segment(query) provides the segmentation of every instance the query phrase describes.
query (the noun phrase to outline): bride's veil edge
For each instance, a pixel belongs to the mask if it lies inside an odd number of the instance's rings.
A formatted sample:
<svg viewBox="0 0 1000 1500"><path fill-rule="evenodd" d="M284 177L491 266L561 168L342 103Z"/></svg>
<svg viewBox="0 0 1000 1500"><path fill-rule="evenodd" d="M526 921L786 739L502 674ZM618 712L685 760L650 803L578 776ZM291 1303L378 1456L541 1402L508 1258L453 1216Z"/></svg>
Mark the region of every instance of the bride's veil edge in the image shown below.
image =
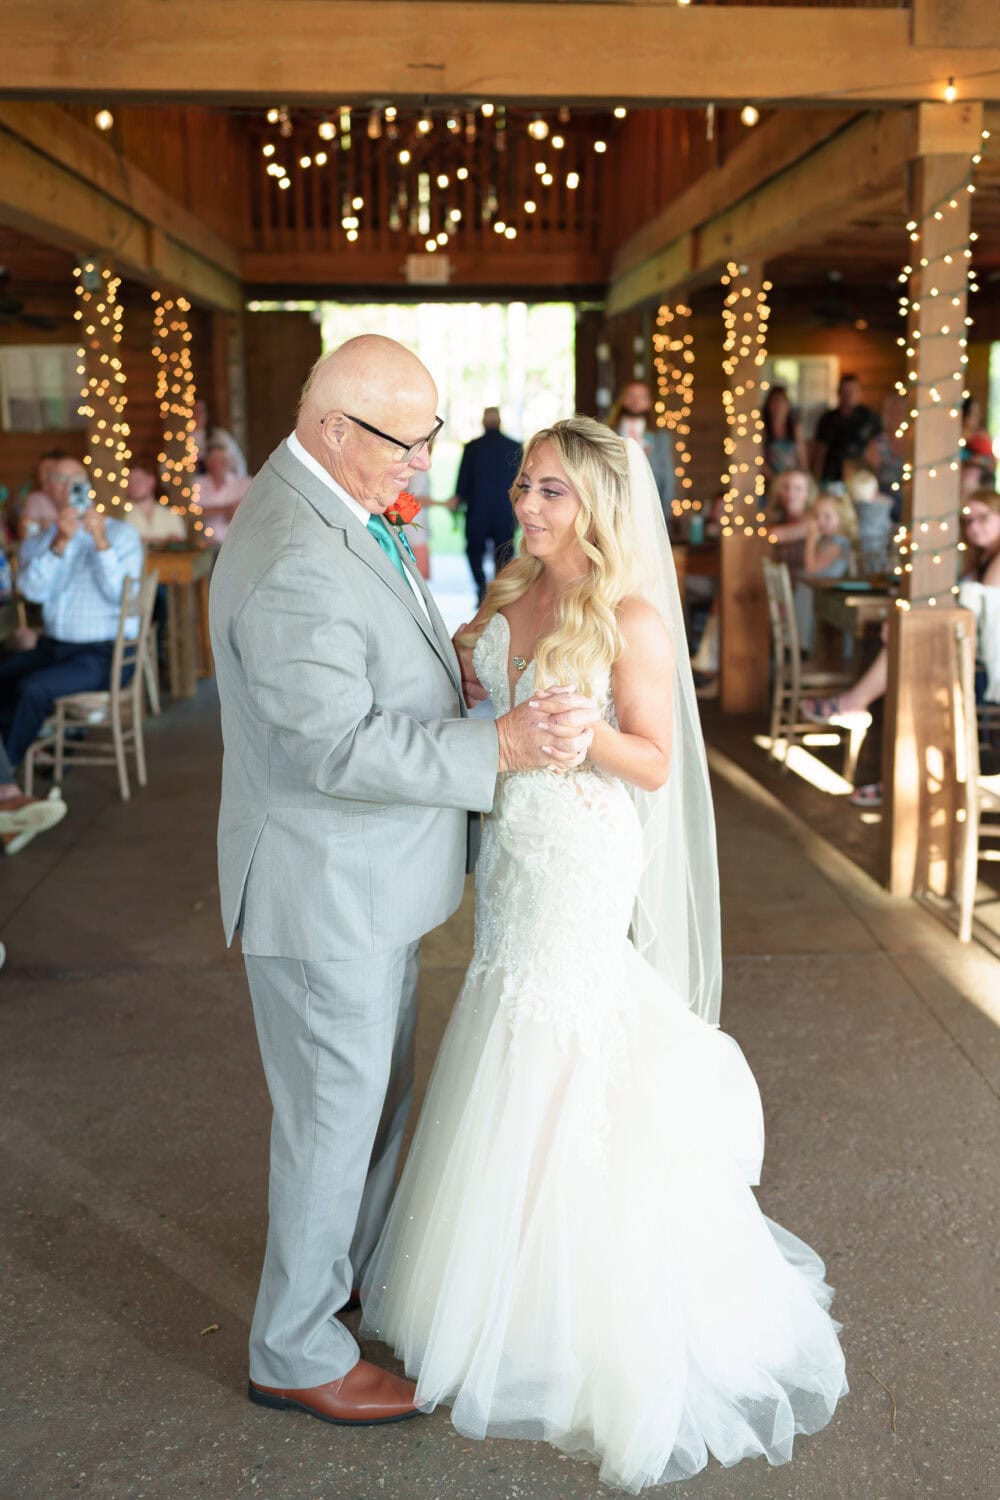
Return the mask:
<svg viewBox="0 0 1000 1500"><path fill-rule="evenodd" d="M650 465L638 442L627 439L634 533L634 556L641 571L640 592L658 610L668 630L674 654L674 733L670 774L664 787L655 792L631 789L643 832L643 867L632 920L632 938L638 950L704 1021L718 1024L722 981L720 903L715 820L707 763L677 578L662 507Z"/></svg>

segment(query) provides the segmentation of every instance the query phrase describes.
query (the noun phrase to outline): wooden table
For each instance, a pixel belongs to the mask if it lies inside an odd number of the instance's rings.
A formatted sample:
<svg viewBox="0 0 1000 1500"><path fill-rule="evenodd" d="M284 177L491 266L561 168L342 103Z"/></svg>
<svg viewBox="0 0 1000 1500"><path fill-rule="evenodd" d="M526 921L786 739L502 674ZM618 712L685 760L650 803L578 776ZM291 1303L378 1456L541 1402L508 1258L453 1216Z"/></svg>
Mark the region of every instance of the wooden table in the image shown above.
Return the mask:
<svg viewBox="0 0 1000 1500"><path fill-rule="evenodd" d="M815 659L817 667L824 670L834 670L844 665L843 644L845 635L860 641L873 625L880 625L888 616L893 604L893 596L887 588L865 587L859 583L856 589L851 587L851 580L807 580L814 593L814 610L816 626Z"/></svg>
<svg viewBox="0 0 1000 1500"><path fill-rule="evenodd" d="M174 697L194 697L199 677L213 676L214 664L210 641L208 607L209 580L216 554L215 548L187 549L151 548L147 552L147 571L158 570L160 583L167 587L167 666L169 690Z"/></svg>

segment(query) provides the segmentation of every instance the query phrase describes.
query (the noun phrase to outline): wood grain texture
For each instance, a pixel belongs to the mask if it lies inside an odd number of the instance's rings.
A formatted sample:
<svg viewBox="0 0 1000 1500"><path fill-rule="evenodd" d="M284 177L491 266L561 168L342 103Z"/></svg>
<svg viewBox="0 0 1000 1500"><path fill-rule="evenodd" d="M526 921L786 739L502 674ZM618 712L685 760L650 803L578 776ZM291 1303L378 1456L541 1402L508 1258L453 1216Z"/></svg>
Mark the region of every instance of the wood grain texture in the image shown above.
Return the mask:
<svg viewBox="0 0 1000 1500"><path fill-rule="evenodd" d="M419 5L393 0L284 0L279 9L269 0L170 0L168 25L163 0L121 0L102 9L100 28L95 28L92 0L59 0L42 7L34 0L5 0L0 90L12 96L253 101L327 101L332 95L402 99L430 95L492 99L741 102L747 97L749 78L758 101L896 102L940 98L945 78L968 70L970 53L944 39L922 47L913 36L907 10L790 6L780 11L780 45L775 45L775 9L766 5L680 7L599 3L511 5L490 0L461 5L432 0ZM975 52L976 93L1000 99L1000 43ZM961 0L964 16L974 28L988 0Z"/></svg>

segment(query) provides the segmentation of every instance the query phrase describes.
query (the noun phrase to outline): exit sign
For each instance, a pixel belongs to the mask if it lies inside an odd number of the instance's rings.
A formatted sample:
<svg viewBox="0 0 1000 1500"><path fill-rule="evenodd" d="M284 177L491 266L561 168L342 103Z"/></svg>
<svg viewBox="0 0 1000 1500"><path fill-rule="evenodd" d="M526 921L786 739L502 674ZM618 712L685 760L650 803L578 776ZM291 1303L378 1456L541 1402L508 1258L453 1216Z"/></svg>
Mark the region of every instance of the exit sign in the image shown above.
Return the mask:
<svg viewBox="0 0 1000 1500"><path fill-rule="evenodd" d="M447 254L429 253L411 253L406 257L405 272L407 283L445 285L450 281L451 265Z"/></svg>

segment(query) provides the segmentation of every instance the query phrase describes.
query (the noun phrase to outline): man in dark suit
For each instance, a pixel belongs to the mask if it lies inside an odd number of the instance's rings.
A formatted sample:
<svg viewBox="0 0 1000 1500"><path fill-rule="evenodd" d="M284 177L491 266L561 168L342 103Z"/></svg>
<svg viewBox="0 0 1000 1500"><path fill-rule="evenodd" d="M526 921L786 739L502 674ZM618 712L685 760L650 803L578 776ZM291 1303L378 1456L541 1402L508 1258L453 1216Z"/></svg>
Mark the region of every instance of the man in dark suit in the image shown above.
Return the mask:
<svg viewBox="0 0 1000 1500"><path fill-rule="evenodd" d="M496 572L500 571L512 555L515 522L509 493L516 477L521 456L520 444L501 433L499 408L487 407L483 414L484 435L465 445L456 484L456 500L465 506L467 555L481 604L486 591L484 560L487 542L493 541Z"/></svg>

